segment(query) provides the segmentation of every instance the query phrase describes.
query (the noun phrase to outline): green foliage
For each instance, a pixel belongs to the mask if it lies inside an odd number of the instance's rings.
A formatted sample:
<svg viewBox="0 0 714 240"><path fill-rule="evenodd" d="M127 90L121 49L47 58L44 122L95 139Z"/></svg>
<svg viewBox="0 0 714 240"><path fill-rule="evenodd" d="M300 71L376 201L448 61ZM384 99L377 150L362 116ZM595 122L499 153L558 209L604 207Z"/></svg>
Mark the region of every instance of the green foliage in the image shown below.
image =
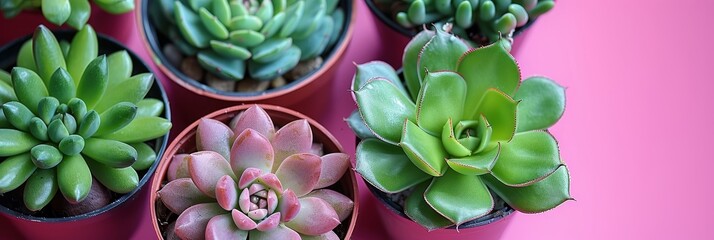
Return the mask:
<svg viewBox="0 0 714 240"><path fill-rule="evenodd" d="M150 8L150 13L156 15L152 21L160 28L166 27L160 23L169 23L168 35L175 32L178 38L170 37L185 55L194 56L198 49L198 61L203 68L218 77L230 80L239 80L249 77L257 80L266 81L274 79L293 69L299 61L311 59L323 54L335 41L341 30L341 25L344 21L344 10L336 7L337 0L256 0L248 1L226 0L186 0L158 0Z"/></svg>
<svg viewBox="0 0 714 240"><path fill-rule="evenodd" d="M356 170L372 185L385 192L392 193L413 189L406 201L405 212L410 218L430 230L461 224L488 214L493 210L493 193L517 210L528 213L542 212L553 208L570 199L568 171L561 159L556 139L545 130L556 123L563 113L565 105L565 90L553 81L543 77L530 78L522 82L518 66L502 42L470 50L458 39L446 32L426 30L418 34L406 48L403 60L403 75L411 94L402 87L393 68L381 61L358 65L352 88L359 114L355 113L347 119L350 126L362 139L356 150Z"/></svg>
<svg viewBox="0 0 714 240"><path fill-rule="evenodd" d="M9 83L2 81L0 87L9 89L12 94L3 94L0 103L2 114L0 120L0 194L15 190L25 184L23 197L26 207L33 212L45 207L58 191L71 203L82 202L89 194L93 176L109 189L120 194L129 192L138 186L138 170L146 170L156 159L155 150L143 142L165 135L171 126L169 120L157 116L163 111L163 103L155 99L143 99L154 81L151 73L141 73L130 77L132 63L125 51L106 56L97 56L98 40L91 26L87 25L76 34L70 45L66 56L61 53L59 43L51 31L41 25L37 29L33 38L24 45L17 59L33 59L33 61L23 61L24 67L17 66L12 69ZM150 129L135 129L123 134L118 134L131 126L145 126ZM121 89L106 91L108 85L122 83ZM128 134L132 136L121 138L112 136L124 136ZM116 66L107 66L111 61Z"/></svg>
<svg viewBox="0 0 714 240"><path fill-rule="evenodd" d="M6 18L13 18L24 10L40 9L45 18L50 22L60 26L66 23L73 28L78 29L84 28L91 14L91 9L89 0L0 0L0 10ZM94 3L105 11L114 14L121 14L126 13L134 9L134 0L94 0Z"/></svg>

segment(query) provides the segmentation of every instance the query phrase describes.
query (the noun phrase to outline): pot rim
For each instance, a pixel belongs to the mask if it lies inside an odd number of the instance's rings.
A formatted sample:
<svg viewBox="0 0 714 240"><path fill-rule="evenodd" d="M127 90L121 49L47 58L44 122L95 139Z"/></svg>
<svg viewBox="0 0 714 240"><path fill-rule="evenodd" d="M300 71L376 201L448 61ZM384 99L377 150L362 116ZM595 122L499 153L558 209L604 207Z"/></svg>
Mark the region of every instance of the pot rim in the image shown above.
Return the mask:
<svg viewBox="0 0 714 240"><path fill-rule="evenodd" d="M152 178L149 201L152 225L155 233L158 239L163 239L159 225L157 222L156 202L159 201L157 193L160 189L166 175L166 172L173 157L176 153L190 138L195 136L195 132L201 119L205 118L214 119L218 117L234 114L241 112L255 105L259 106L265 110L271 118L275 113L288 115L294 118L293 120L302 119L307 120L313 130L313 134L318 133L324 135L331 143L335 145L337 152L344 152L343 148L339 141L323 126L313 119L303 114L288 108L266 104L242 104L221 109L208 114L196 120L181 131L172 141L166 149L165 154L161 158L158 165L156 174ZM336 184L347 179L351 184L352 199L354 204L350 219L342 222L345 223L350 222L345 235L345 239L350 239L354 231L357 219L359 206L359 193L357 181L352 166L348 170Z"/></svg>
<svg viewBox="0 0 714 240"><path fill-rule="evenodd" d="M366 4L372 13L374 15L383 23L390 27L394 31L399 33L409 38L413 37L421 31L416 31L417 27L412 29L406 28L400 25L390 17L379 9L373 0L365 0ZM525 25L516 28L513 34L513 38L521 34L536 22L537 18L535 19L530 19Z"/></svg>
<svg viewBox="0 0 714 240"><path fill-rule="evenodd" d="M11 209L0 204L0 212L4 213L13 217L29 221L38 222L57 223L78 221L98 216L110 211L124 203L137 197L137 193L142 190L144 186L150 180L158 165L158 161L165 151L168 143L169 132L161 137L154 139L158 143L154 148L158 148L157 155L157 159L146 171L140 180L137 187L129 193L124 194L107 205L93 211L77 215L65 217L49 217L33 216L24 214ZM108 44L107 49L120 49L115 51L125 50L129 55L133 61L133 69L137 70L136 63L139 63L149 73L154 74L154 80L147 96L152 92L159 91L157 97L161 97L164 107L163 117L171 122L171 113L169 99L161 82L145 61L144 61L129 48L115 39L102 33L96 32L101 54L101 48L102 42ZM14 40L0 47L0 53L11 51L15 48L19 51L20 46L26 41L32 38L32 33ZM72 29L51 30L57 39L71 39L77 31ZM0 54L4 56L3 58L7 58L5 54ZM18 56L15 53L13 57ZM105 54L113 53L111 52Z"/></svg>
<svg viewBox="0 0 714 240"><path fill-rule="evenodd" d="M168 60L161 50L158 40L157 31L152 31L150 35L148 30L153 30L153 25L148 17L148 0L138 0L136 12L137 22L142 42L146 48L156 66L170 79L182 87L198 95L225 101L238 102L260 102L281 97L297 91L314 82L326 73L337 64L346 50L352 37L356 22L357 10L357 0L340 0L346 3L344 5L346 17L345 25L337 41L321 66L307 75L283 86L276 88L258 92L230 92L218 90L190 78L177 68L168 63Z"/></svg>

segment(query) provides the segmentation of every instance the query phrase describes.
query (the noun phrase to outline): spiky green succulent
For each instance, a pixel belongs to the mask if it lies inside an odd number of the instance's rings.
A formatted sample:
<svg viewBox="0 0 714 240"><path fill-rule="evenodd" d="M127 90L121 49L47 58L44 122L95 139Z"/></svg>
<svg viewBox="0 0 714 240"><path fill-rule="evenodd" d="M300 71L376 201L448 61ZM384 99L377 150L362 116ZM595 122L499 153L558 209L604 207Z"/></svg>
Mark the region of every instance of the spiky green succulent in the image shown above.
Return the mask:
<svg viewBox="0 0 714 240"><path fill-rule="evenodd" d="M464 38L474 40L480 43L496 42L501 36L510 38L517 27L522 27L528 22L551 10L555 4L553 0L380 0L374 1L396 13L395 20L402 26L410 28L424 24L435 23L439 25L450 22L454 27L453 32ZM488 40L483 42L480 37L484 37ZM470 36L475 32L477 36Z"/></svg>
<svg viewBox="0 0 714 240"><path fill-rule="evenodd" d="M554 208L570 198L568 169L561 160L556 140L546 129L556 123L562 115L565 105L565 89L545 77L532 77L521 82L521 75L514 59L504 48L501 41L482 48L472 49L460 39L441 31L434 32L427 30L418 34L405 48L403 67L406 90L392 67L382 62L372 62L358 66L353 85L354 97L360 111L349 119L350 125L362 139L356 150L356 169L367 182L384 192L395 193L413 189L405 204L405 213L413 220L430 230L462 224L490 213L494 207L494 194L518 211L529 213L541 212Z"/></svg>
<svg viewBox="0 0 714 240"><path fill-rule="evenodd" d="M57 25L62 25L66 23L70 26L76 29L82 29L90 17L91 11L89 0L0 0L0 9L3 13L5 18L13 18L25 9L41 9L42 13L47 20ZM113 14L120 14L128 12L134 9L134 0L94 0L94 3L104 10Z"/></svg>
<svg viewBox="0 0 714 240"><path fill-rule="evenodd" d="M41 210L52 200L58 190L69 203L82 202L88 195L94 178L111 191L118 193L128 193L137 187L139 180L137 170L144 170L150 167L157 156L152 147L144 142L165 135L172 125L168 120L159 116L163 111L163 103L156 99L144 98L154 81L152 73L142 73L132 76L132 60L126 51L120 51L107 56L98 56L98 42L96 34L88 24L78 32L66 48L62 48L53 34L41 24L36 30L32 39L21 46L16 65L9 74L0 70L0 103L2 107L0 114L0 195L14 190L25 184L23 197L25 205L31 211Z"/></svg>
<svg viewBox="0 0 714 240"><path fill-rule="evenodd" d="M184 54L190 56L196 55L201 66L206 70L221 78L232 80L240 80L248 77L258 80L271 80L294 68L300 61L317 57L336 42L344 21L344 11L337 7L339 0L171 0L156 1L156 6L150 8L154 23L161 29L168 25L167 34Z"/></svg>

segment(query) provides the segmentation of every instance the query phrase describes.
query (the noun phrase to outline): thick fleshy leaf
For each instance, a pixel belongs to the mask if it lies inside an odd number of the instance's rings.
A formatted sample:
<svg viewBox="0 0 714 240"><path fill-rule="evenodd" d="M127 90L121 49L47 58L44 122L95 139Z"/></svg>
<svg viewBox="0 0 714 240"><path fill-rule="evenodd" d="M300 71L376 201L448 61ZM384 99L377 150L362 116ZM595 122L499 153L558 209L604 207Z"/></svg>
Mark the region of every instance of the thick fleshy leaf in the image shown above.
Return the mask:
<svg viewBox="0 0 714 240"><path fill-rule="evenodd" d="M256 168L269 173L272 169L274 162L274 152L271 143L263 135L252 129L246 129L236 138L230 150L230 164L233 171L236 175L243 174L244 171L249 168Z"/></svg>
<svg viewBox="0 0 714 240"><path fill-rule="evenodd" d="M48 28L43 25L41 25L36 28L32 39L33 43L32 45L35 62L37 69L37 73L46 84L49 81L51 76L59 67L67 69L65 59L57 40L52 32ZM69 3L65 6L69 7Z"/></svg>
<svg viewBox="0 0 714 240"><path fill-rule="evenodd" d="M123 128L110 134L103 136L105 138L131 143L142 142L158 138L168 133L173 124L170 121L164 118L151 116L136 116L133 121Z"/></svg>
<svg viewBox="0 0 714 240"><path fill-rule="evenodd" d="M302 234L311 235L319 235L330 231L340 224L339 218L334 209L326 202L320 198L310 197L307 197L299 199L301 208L296 217L291 221L285 223L285 225Z"/></svg>
<svg viewBox="0 0 714 240"><path fill-rule="evenodd" d="M488 189L478 176L463 175L450 169L444 176L434 179L425 192L424 197L427 203L435 210L458 226L463 223L488 214L494 208L494 201ZM454 187L456 186L470 186L468 187Z"/></svg>
<svg viewBox="0 0 714 240"><path fill-rule="evenodd" d="M57 177L55 169L37 169L26 182L24 186L23 197L26 208L34 212L40 210L50 203L56 194L58 189Z"/></svg>
<svg viewBox="0 0 714 240"><path fill-rule="evenodd" d="M275 228L279 225L281 217L281 212L277 212L273 214L264 219L257 225L256 229L260 231L267 231L271 230Z"/></svg>
<svg viewBox="0 0 714 240"><path fill-rule="evenodd" d="M208 46L211 39L210 33L204 28L198 15L190 9L184 5L181 1L176 1L174 4L174 16L179 29L184 39L192 45L199 48L204 48Z"/></svg>
<svg viewBox="0 0 714 240"><path fill-rule="evenodd" d="M18 100L35 113L37 113L37 109L38 103L45 97L49 95L42 78L38 74L31 70L20 67L14 67L11 72L12 78L12 85ZM49 81L50 77L46 80Z"/></svg>
<svg viewBox="0 0 714 240"><path fill-rule="evenodd" d="M492 175L508 186L522 186L529 185L540 180L554 172L562 164L557 143L555 139L550 133L543 131L530 131L516 134L511 142L502 145L501 153L492 171Z"/></svg>
<svg viewBox="0 0 714 240"><path fill-rule="evenodd" d="M400 147L388 144L376 139L367 139L361 141L358 145L356 151L356 171L361 174L364 179L372 185L384 192L391 193L401 192L417 184L425 181L433 177L425 173L415 166Z"/></svg>
<svg viewBox="0 0 714 240"><path fill-rule="evenodd" d="M231 212L231 215L234 223L239 229L248 231L254 229L258 226L257 225L254 220L250 219L246 214L242 212L237 209L233 209Z"/></svg>
<svg viewBox="0 0 714 240"><path fill-rule="evenodd" d="M475 109L479 106L479 102L488 88L496 88L510 96L514 94L520 82L521 77L519 68L513 57L503 48L499 44L501 43L496 43L491 45L473 50L467 53L459 59L458 71L466 81L467 85L467 97L464 109ZM473 114L466 111L464 114ZM474 115L466 115L467 118Z"/></svg>
<svg viewBox="0 0 714 240"><path fill-rule="evenodd" d="M0 157L6 157L15 155L26 152L38 144L41 143L30 134L18 130L12 129L0 129Z"/></svg>
<svg viewBox="0 0 714 240"><path fill-rule="evenodd" d="M266 187L274 190L275 191L280 192L284 191L281 183L279 179L276 175L271 173L268 173L261 176L256 180L261 183Z"/></svg>
<svg viewBox="0 0 714 240"><path fill-rule="evenodd" d="M206 226L205 235L205 240L221 240L225 239L240 240L244 240L248 238L248 232L238 229L234 223L232 219L231 214L224 214L215 216L209 220Z"/></svg>
<svg viewBox="0 0 714 240"><path fill-rule="evenodd" d="M215 202L215 200L205 195L198 189L190 178L180 178L169 182L157 193L160 199L168 209L177 214L181 214L183 211L192 206L201 203Z"/></svg>
<svg viewBox="0 0 714 240"><path fill-rule="evenodd" d="M355 135L361 139L374 138L376 137L367 126L366 124L360 115L358 110L356 108L350 115L348 118L344 119L347 123L348 125L355 134Z"/></svg>
<svg viewBox="0 0 714 240"><path fill-rule="evenodd" d="M454 224L448 219L441 215L426 202L424 197L424 193L431 183L431 181L428 181L421 184L417 185L411 195L407 197L405 204L405 213L408 217L427 229L429 231L447 227Z"/></svg>
<svg viewBox="0 0 714 240"><path fill-rule="evenodd" d="M338 240L340 239L338 235L332 231L327 232L327 233L316 236L304 235L300 235L302 239L303 240Z"/></svg>
<svg viewBox="0 0 714 240"><path fill-rule="evenodd" d="M402 60L403 72L404 77L407 88L409 90L412 99L416 100L418 92L421 87L421 83L418 72L417 63L423 48L435 35L435 31L425 29L419 32L407 45L405 48Z"/></svg>
<svg viewBox="0 0 714 240"><path fill-rule="evenodd" d="M488 120L493 130L491 137L491 141L501 141L506 142L512 140L516 127L516 112L518 103L506 94L495 89L488 89L485 93L477 110L472 115L471 119L476 119L477 114L481 114Z"/></svg>
<svg viewBox="0 0 714 240"><path fill-rule="evenodd" d="M261 176L264 175L263 171L259 169L255 168L247 168L241 175L238 184L238 188L242 189L245 188L249 187L250 185L251 184Z"/></svg>
<svg viewBox="0 0 714 240"><path fill-rule="evenodd" d="M280 180L284 188L290 189L299 197L301 197L313 190L317 184L320 178L321 166L322 161L320 157L309 153L305 153L303 154L295 154L286 158L278 168L275 174Z"/></svg>
<svg viewBox="0 0 714 240"><path fill-rule="evenodd" d="M181 178L190 178L188 167L188 160L190 159L190 155L186 154L176 154L172 159L169 165L167 172L167 177L168 181L172 181Z"/></svg>
<svg viewBox="0 0 714 240"><path fill-rule="evenodd" d="M34 173L37 168L34 164L29 153L25 153L7 158L0 163L0 193L6 193L16 189L20 186Z"/></svg>
<svg viewBox="0 0 714 240"><path fill-rule="evenodd" d="M401 139L399 144L402 148L413 164L426 173L432 176L442 176L448 167L445 160L448 155L441 142L440 138L435 137L424 131L412 122L407 120L404 124L404 128Z"/></svg>
<svg viewBox="0 0 714 240"><path fill-rule="evenodd" d="M354 202L350 199L344 195L340 193L333 190L327 189L320 189L312 192L304 196L307 197L316 197L326 201L330 206L334 209L338 216L340 221L344 221L353 212Z"/></svg>
<svg viewBox="0 0 714 240"><path fill-rule="evenodd" d="M57 178L59 189L66 200L71 203L77 203L83 201L89 194L92 183L92 175L89 168L81 154L77 154L69 156L65 155L60 163L57 167Z"/></svg>
<svg viewBox="0 0 714 240"><path fill-rule="evenodd" d="M456 72L443 71L445 72L431 72L426 75L423 81L423 86L420 90L417 100L417 105L416 122L422 129L431 134L438 136L442 131L444 124L450 119L455 122L460 122L463 112L464 101L466 96L466 85L464 80Z"/></svg>
<svg viewBox="0 0 714 240"><path fill-rule="evenodd" d="M565 166L561 166L553 173L540 181L525 187L512 187L503 184L498 180L489 175L484 175L484 180L491 190L516 210L526 213L538 213L546 211L556 207L567 200L572 200L570 193L570 180L568 171Z"/></svg>
<svg viewBox="0 0 714 240"><path fill-rule="evenodd" d="M498 158L500 151L501 147L500 142L496 147L488 151L480 152L473 155L461 158L452 158L446 160L451 169L461 174L468 175L480 175L490 173Z"/></svg>
<svg viewBox="0 0 714 240"><path fill-rule="evenodd" d="M229 175L223 175L218 181L216 185L216 199L220 206L224 209L228 211L237 207L239 190L237 187L236 183Z"/></svg>
<svg viewBox="0 0 714 240"><path fill-rule="evenodd" d="M226 159L230 159L231 141L233 138L233 131L221 122L213 119L202 118L197 128L196 139L196 146L198 151L213 151L219 153Z"/></svg>
<svg viewBox="0 0 714 240"><path fill-rule="evenodd" d="M175 234L182 239L203 239L205 236L206 228L209 221L215 216L227 213L216 203L202 203L190 207L180 214L175 223Z"/></svg>
<svg viewBox="0 0 714 240"><path fill-rule="evenodd" d="M94 107L105 94L107 89L108 82L107 75L107 64L105 55L101 55L90 62L84 70L82 77L77 85L77 89L76 94L79 99L83 100L89 109L93 109Z"/></svg>
<svg viewBox="0 0 714 240"><path fill-rule="evenodd" d="M143 99L149 91L154 82L154 75L150 73L142 73L133 76L123 81L115 86L110 85L109 89L99 102L95 107L95 111L102 112L120 102L130 102L136 104Z"/></svg>
<svg viewBox="0 0 714 240"><path fill-rule="evenodd" d="M406 90L402 84L400 79L396 72L392 66L384 62L380 61L372 61L366 63L357 65L355 74L353 79L352 88L353 91L356 91L363 87L369 80L375 78L380 77L390 81L392 83L406 94Z"/></svg>
<svg viewBox="0 0 714 240"><path fill-rule="evenodd" d="M416 121L415 116L416 106L408 96L404 94L393 84L388 80L381 78L376 78L369 81L360 89L354 93L355 100L359 108L360 114L371 131L379 138L391 144L396 144L400 141L401 135L401 130L405 120Z"/></svg>
<svg viewBox="0 0 714 240"><path fill-rule="evenodd" d="M309 153L311 149L313 137L309 123L304 119L300 119L291 122L282 127L276 132L274 137L271 141L273 147L275 159L272 168L273 172L275 172L284 160L290 155L302 153Z"/></svg>
<svg viewBox="0 0 714 240"><path fill-rule="evenodd" d="M554 124L560 119L564 112L565 108L565 88L559 85L550 79L543 77L531 77L523 81L523 82L514 96L514 100L521 101L518 106L518 113L517 132L523 132L531 130L537 130L546 129Z"/></svg>
<svg viewBox="0 0 714 240"><path fill-rule="evenodd" d="M444 71L456 71L458 66L458 60L464 53L468 51L470 47L465 42L451 34L440 30L441 29L437 28L436 34L422 49L417 61L417 68L420 84L424 82L427 72Z"/></svg>
<svg viewBox="0 0 714 240"><path fill-rule="evenodd" d="M350 158L348 154L342 153L331 153L321 157L322 159L320 175L319 180L315 188L316 189L327 187L335 183L340 180L347 170L351 165Z"/></svg>
<svg viewBox="0 0 714 240"><path fill-rule="evenodd" d="M267 112L258 105L254 105L249 108L234 118L230 123L230 127L233 131L235 135L241 134L244 130L249 128L254 130L261 134L268 139L273 139L275 132L275 127L270 117Z"/></svg>
<svg viewBox="0 0 714 240"><path fill-rule="evenodd" d="M277 225L279 226L267 232L255 231L251 232L250 236L252 240L272 240L276 239L287 240L299 240L301 239L299 234L293 230L289 228L282 225Z"/></svg>
<svg viewBox="0 0 714 240"><path fill-rule="evenodd" d="M281 222L287 222L293 220L297 215L300 210L301 212L301 204L294 192L290 189L286 189L282 194L282 198L279 203L277 210L281 213Z"/></svg>
<svg viewBox="0 0 714 240"><path fill-rule="evenodd" d="M111 167L88 158L84 158L92 174L96 179L100 183L110 190L116 193L123 194L128 193L136 189L139 183L139 177L137 171L130 167L119 168Z"/></svg>
<svg viewBox="0 0 714 240"><path fill-rule="evenodd" d="M215 191L217 182L222 176L227 175L236 180L236 178L232 171L228 162L219 154L215 152L205 151L190 154L190 158L188 161L188 167L191 178L194 182L199 190L208 196L215 198Z"/></svg>

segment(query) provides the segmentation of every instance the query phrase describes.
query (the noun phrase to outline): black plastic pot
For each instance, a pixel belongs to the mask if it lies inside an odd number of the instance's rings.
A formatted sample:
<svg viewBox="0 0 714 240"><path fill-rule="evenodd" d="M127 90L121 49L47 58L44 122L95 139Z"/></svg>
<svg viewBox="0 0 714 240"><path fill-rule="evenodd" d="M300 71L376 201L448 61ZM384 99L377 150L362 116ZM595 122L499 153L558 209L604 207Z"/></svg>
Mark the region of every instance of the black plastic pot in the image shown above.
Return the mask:
<svg viewBox="0 0 714 240"><path fill-rule="evenodd" d="M157 27L149 16L150 0L142 0L138 2L137 19L142 37L155 63L167 77L179 85L198 95L225 101L247 103L245 102L268 103L278 105L297 102L309 96L314 93L332 79L337 65L344 54L351 38L356 20L356 0L340 0L339 6L345 11L345 19L340 36L336 43L322 54L323 62L321 66L302 77L279 87L257 92L238 92L218 90L196 80L186 75L176 66L172 64L162 50L170 40L167 36L157 31Z"/></svg>
<svg viewBox="0 0 714 240"><path fill-rule="evenodd" d="M113 199L111 203L99 209L75 216L62 216L55 212L51 211L49 206L40 211L33 213L26 210L21 197L13 198L11 193L19 190L8 193L0 198L0 212L10 217L16 228L28 239L62 239L66 238L79 239L127 239L132 235L141 213L141 201L135 201L142 192L143 187L150 180L167 145L169 134L147 143L153 146L158 158L147 170L138 171L140 178L138 187L129 193L121 195L113 193ZM98 33L98 54L109 54L117 51L126 50L133 62L133 71L132 75L145 72L151 72L150 68L135 54L122 44L113 39ZM0 48L0 68L9 71L16 63L17 55L23 43L31 38L31 34L12 42ZM146 97L159 99L163 101L165 107L162 117L170 120L170 112L168 98L159 80L155 79ZM67 30L54 31L56 39L70 41L76 32ZM127 219L127 217L137 217L134 219Z"/></svg>

